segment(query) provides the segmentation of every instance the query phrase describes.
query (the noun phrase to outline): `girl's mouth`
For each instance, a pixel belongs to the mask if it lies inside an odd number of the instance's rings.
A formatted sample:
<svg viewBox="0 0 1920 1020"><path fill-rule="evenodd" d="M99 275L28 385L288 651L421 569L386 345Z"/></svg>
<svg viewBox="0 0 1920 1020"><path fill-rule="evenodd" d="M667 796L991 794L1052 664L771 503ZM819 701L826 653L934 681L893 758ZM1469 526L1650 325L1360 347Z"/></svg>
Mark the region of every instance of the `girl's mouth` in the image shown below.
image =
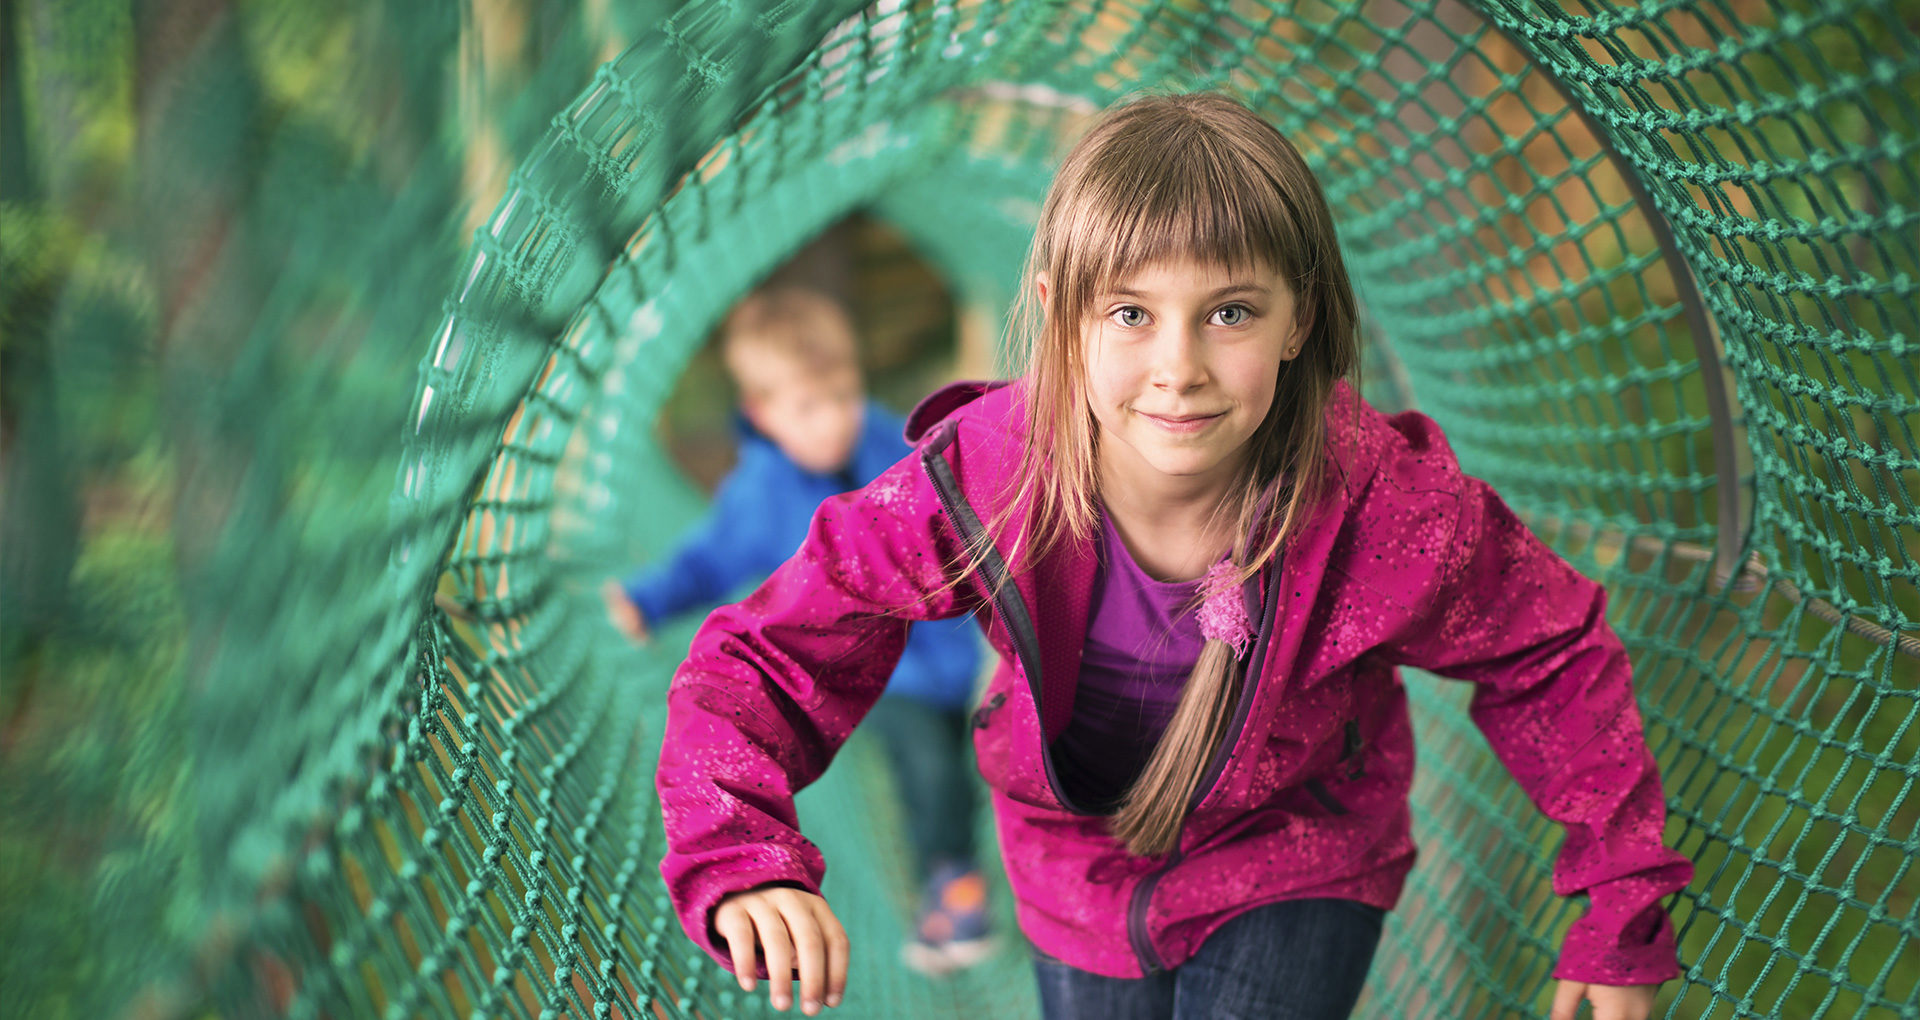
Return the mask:
<svg viewBox="0 0 1920 1020"><path fill-rule="evenodd" d="M1220 418L1224 416L1225 412L1201 415L1159 415L1143 412L1136 412L1157 426L1167 431L1182 434L1201 431Z"/></svg>

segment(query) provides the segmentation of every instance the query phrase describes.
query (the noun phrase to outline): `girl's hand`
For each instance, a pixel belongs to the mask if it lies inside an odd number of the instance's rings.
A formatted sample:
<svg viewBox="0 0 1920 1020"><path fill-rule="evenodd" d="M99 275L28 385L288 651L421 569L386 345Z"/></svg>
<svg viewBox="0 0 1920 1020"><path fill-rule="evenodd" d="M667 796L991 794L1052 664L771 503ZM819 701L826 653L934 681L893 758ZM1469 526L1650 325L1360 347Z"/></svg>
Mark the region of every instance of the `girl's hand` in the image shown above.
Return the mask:
<svg viewBox="0 0 1920 1020"><path fill-rule="evenodd" d="M1592 1020L1647 1020L1653 1009L1658 985L1609 986L1562 980L1558 984L1550 1020L1575 1020L1582 998L1592 1003Z"/></svg>
<svg viewBox="0 0 1920 1020"><path fill-rule="evenodd" d="M818 1013L823 1005L837 1008L844 992L849 955L847 934L822 897L794 888L769 886L730 895L721 900L714 913L714 929L728 944L735 974L743 991L753 992L757 971L756 948L764 955L769 975L771 1007L784 1011L791 1003L790 981L797 969L802 1012L809 1017Z"/></svg>

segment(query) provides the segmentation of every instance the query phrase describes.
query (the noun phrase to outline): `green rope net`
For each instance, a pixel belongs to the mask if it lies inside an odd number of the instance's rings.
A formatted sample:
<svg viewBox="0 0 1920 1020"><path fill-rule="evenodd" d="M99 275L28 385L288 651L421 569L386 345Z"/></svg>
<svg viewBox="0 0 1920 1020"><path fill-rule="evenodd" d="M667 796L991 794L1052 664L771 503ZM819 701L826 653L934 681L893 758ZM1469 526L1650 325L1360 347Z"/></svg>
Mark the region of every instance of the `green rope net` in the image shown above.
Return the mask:
<svg viewBox="0 0 1920 1020"><path fill-rule="evenodd" d="M1920 1017L1920 792L1920 11L1911 6L1734 0L1382 2L884 0L874 5L716 0L668 10L583 4L547 24L504 131L518 164L462 254L456 194L477 140L453 125L490 91L447 70L474 33L470 14L367 4L347 22L232 12L145 115L123 215L99 242L23 219L8 228L86 264L129 263L49 300L45 377L61 404L23 404L50 454L13 464L56 481L104 463L166 509L162 524L114 542L69 522L63 609L8 612L41 630L8 650L89 677L111 666L76 620L136 621L141 701L73 702L65 756L33 764L31 735L10 749L9 799L71 838L47 791L61 789L102 812L95 858L10 887L13 980L54 1012L98 1007L326 1016L724 1017L764 1012L681 934L656 877L662 842L651 781L664 689L690 625L636 650L607 627L591 590L601 575L659 552L701 506L650 428L689 361L731 303L815 236L857 211L898 229L969 308L1004 310L1053 162L1096 109L1139 88L1229 87L1297 141L1327 186L1367 317L1369 397L1437 417L1470 471L1489 479L1549 542L1608 587L1667 787L1671 842L1698 863L1695 883L1673 903L1685 977L1662 990L1664 1017ZM1558 841L1466 722L1461 685L1411 677L1422 764L1412 803L1424 855L1375 963L1359 1016L1543 1016L1555 946L1580 906L1552 895L1548 864ZM800 809L830 863L825 892L855 938L846 1016L1034 1015L1023 948L939 982L897 964L913 894L879 753L859 735ZM326 62L247 63L277 37L330 25L370 71L333 109L295 103ZM329 120L381 89L412 98L382 113L386 145L355 150ZM90 449L81 421L153 421L163 444ZM21 482L8 493L14 522L87 519ZM83 354L130 335L151 344L141 375ZM86 990L59 992L43 972L82 939ZM45 60L25 70L42 105L58 98Z"/></svg>

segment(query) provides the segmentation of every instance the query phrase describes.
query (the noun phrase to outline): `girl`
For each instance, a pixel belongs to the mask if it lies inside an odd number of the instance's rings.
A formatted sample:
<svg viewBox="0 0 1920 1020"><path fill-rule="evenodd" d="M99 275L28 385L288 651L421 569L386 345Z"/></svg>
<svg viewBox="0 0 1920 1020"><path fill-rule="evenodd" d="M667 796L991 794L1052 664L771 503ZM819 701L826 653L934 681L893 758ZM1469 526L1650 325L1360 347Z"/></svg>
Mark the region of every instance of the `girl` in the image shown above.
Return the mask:
<svg viewBox="0 0 1920 1020"><path fill-rule="evenodd" d="M927 399L907 424L917 451L863 488L823 504L800 551L751 596L706 621L673 683L658 785L670 848L661 870L688 933L751 988L764 962L775 1008L786 1009L796 969L803 1013L840 1003L846 973L847 937L818 891L825 863L797 830L792 794L815 779L882 690L911 621L976 613L1002 661L973 723L980 769L992 789L1005 866L1036 964L1046 1017L1346 1017L1414 857L1407 800L1414 758L1400 664L1476 682L1471 715L1537 806L1567 827L1554 887L1590 901L1561 948L1554 1016L1570 1020L1584 997L1599 1020L1642 1020L1677 967L1671 926L1658 901L1690 881L1691 864L1662 846L1663 800L1629 684L1628 660L1604 618L1604 593L1535 540L1485 484L1462 474L1436 425L1417 413L1384 418L1341 381L1356 362L1356 311L1327 204L1299 154L1270 126L1230 98L1201 94L1143 99L1108 112L1066 159L1044 205L1030 258L1031 362L1013 384L956 386Z"/></svg>

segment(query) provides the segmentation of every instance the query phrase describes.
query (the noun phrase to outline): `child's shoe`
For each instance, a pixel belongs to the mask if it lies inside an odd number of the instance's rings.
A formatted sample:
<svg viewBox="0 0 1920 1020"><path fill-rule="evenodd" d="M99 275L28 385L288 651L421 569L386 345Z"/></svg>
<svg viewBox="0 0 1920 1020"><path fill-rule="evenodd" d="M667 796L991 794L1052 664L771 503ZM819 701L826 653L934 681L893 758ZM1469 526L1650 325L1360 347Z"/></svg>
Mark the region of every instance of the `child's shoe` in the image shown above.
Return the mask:
<svg viewBox="0 0 1920 1020"><path fill-rule="evenodd" d="M942 975L980 963L990 956L995 949L986 904L986 882L981 872L966 865L944 864L935 867L929 880L916 927L916 936L903 947L903 958L909 967L930 975Z"/></svg>

